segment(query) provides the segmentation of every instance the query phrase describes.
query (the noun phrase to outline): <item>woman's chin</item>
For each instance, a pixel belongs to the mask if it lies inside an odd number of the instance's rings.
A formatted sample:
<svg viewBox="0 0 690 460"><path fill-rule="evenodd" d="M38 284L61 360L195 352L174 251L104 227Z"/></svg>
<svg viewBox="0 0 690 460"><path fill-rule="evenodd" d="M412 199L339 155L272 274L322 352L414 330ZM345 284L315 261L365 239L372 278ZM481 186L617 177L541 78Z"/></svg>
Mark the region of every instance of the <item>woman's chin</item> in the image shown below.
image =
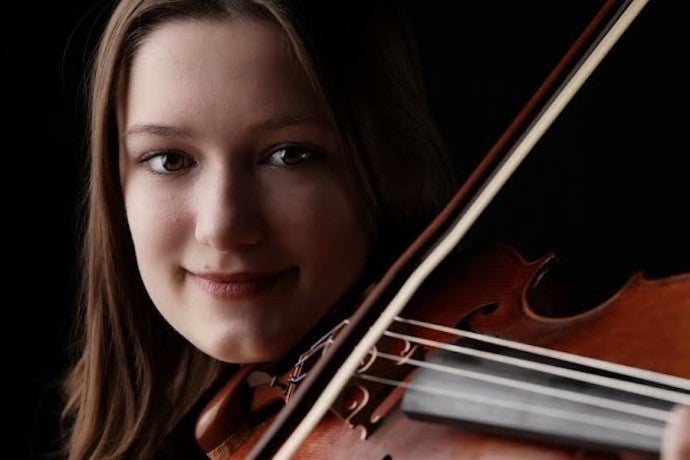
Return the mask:
<svg viewBox="0 0 690 460"><path fill-rule="evenodd" d="M269 340L261 337L253 339L245 337L240 342L234 341L230 344L217 344L210 346L200 347L202 351L216 359L228 363L239 364L262 363L279 361L287 355L294 345L291 343L279 343L275 340Z"/></svg>

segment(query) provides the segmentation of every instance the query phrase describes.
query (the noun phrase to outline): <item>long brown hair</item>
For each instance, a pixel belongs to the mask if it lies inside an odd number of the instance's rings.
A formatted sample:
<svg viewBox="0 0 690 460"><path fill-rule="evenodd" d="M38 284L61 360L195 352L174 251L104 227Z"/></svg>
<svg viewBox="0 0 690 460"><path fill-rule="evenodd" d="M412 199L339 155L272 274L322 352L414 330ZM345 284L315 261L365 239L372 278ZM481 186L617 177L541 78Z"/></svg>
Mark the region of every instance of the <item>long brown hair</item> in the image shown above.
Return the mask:
<svg viewBox="0 0 690 460"><path fill-rule="evenodd" d="M151 30L172 19L231 21L239 17L275 22L282 29L316 91L328 105L344 151L351 155L352 171L360 186L374 236L383 235L372 258L372 266L384 266L436 213L454 190L453 179L440 137L428 112L414 40L401 16L396 15L397 2L344 2L260 0L123 0L116 5L102 35L90 73L89 100L90 141L87 168L88 187L84 195L83 251L81 257L83 272L74 364L65 383L66 448L70 458L147 458L164 456L166 439L198 399L224 371L232 371L232 364L222 363L198 351L166 323L152 303L139 276L124 209L118 169L119 142L117 116L132 56Z"/></svg>

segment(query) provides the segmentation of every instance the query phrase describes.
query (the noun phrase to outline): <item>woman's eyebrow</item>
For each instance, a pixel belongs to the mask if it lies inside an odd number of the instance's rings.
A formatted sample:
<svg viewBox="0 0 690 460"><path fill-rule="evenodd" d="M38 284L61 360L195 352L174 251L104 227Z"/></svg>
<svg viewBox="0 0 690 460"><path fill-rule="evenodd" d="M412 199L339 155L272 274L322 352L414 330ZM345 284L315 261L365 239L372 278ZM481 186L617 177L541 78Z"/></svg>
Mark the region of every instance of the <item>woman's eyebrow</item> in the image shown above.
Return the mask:
<svg viewBox="0 0 690 460"><path fill-rule="evenodd" d="M127 127L124 133L125 138L143 135L152 135L168 137L189 137L190 133L185 130L170 126L155 124L145 123L143 124L137 124Z"/></svg>
<svg viewBox="0 0 690 460"><path fill-rule="evenodd" d="M256 128L264 130L276 129L287 126L303 124L318 124L328 128L330 125L326 118L312 113L292 113L290 114L277 114L266 117L262 119L255 124ZM186 130L171 126L152 123L143 123L129 126L123 133L123 138L133 137L141 135L152 135L168 137L189 137L191 134Z"/></svg>

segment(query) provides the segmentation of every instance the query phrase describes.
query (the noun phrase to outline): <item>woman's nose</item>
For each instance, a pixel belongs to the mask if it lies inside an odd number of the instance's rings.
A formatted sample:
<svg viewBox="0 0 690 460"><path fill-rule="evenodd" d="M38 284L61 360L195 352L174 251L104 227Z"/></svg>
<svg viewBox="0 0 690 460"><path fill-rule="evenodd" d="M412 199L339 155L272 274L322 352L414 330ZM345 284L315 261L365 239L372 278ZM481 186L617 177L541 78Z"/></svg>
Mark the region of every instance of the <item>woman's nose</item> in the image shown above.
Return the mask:
<svg viewBox="0 0 690 460"><path fill-rule="evenodd" d="M261 214L260 193L250 175L234 175L227 172L210 174L198 185L193 204L196 210L195 237L197 241L221 251L226 251L240 246L257 244L262 239L263 221Z"/></svg>

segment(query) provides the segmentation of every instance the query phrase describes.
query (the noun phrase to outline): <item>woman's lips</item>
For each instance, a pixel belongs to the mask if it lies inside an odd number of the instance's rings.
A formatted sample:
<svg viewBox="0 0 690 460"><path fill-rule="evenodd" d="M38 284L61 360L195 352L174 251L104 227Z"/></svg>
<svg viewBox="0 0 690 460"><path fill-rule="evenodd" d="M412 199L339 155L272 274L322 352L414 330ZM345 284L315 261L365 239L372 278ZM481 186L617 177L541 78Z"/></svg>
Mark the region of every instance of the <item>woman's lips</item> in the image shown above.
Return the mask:
<svg viewBox="0 0 690 460"><path fill-rule="evenodd" d="M249 272L227 273L198 273L188 272L199 287L214 297L222 299L227 299L238 298L256 294L272 287L292 274L296 269L288 269L270 272Z"/></svg>

